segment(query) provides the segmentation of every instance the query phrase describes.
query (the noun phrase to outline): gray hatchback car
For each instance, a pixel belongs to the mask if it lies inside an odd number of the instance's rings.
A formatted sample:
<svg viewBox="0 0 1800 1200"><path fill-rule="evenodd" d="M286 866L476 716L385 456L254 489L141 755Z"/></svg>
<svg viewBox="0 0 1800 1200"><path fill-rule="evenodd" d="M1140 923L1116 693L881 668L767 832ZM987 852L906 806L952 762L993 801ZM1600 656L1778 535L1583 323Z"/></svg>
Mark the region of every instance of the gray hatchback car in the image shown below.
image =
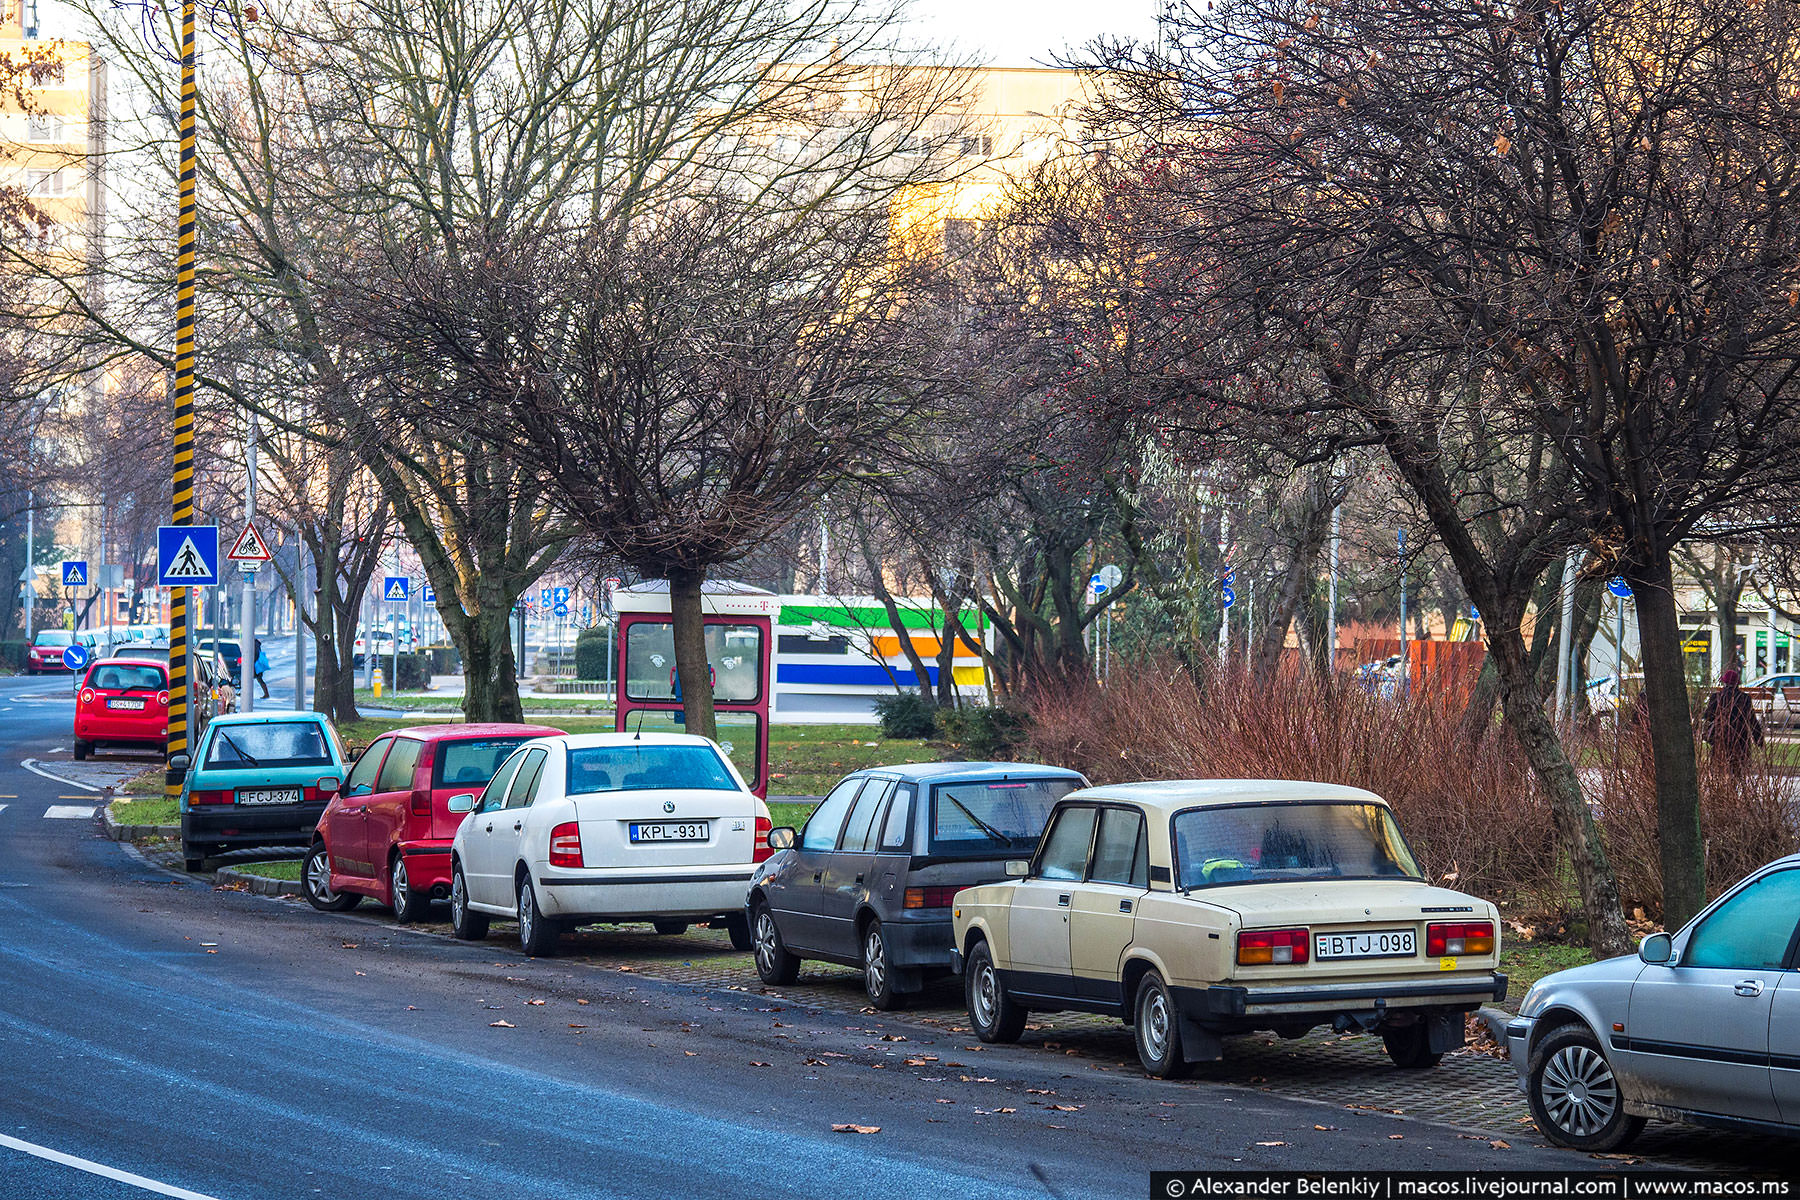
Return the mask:
<svg viewBox="0 0 1800 1200"><path fill-rule="evenodd" d="M1036 764L965 762L870 768L847 776L823 799L801 832L776 828L768 840L779 851L757 869L747 895L747 910L759 976L768 984L792 983L804 958L861 967L869 1000L880 1009L893 1009L931 977L949 973L952 955L951 902L957 890L1005 878L1005 862L1031 856L1055 801L1088 783L1077 772Z"/></svg>

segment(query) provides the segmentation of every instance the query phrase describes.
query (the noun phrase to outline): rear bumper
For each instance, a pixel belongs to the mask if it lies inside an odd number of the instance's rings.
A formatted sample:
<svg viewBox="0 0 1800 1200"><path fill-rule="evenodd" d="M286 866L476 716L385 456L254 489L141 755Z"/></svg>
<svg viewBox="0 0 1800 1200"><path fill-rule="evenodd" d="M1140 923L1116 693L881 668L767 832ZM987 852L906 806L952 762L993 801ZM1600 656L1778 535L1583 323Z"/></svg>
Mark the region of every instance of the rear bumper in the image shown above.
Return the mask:
<svg viewBox="0 0 1800 1200"><path fill-rule="evenodd" d="M1485 1003L1504 1000L1508 986L1506 975L1496 972L1449 980L1303 985L1287 987L1220 986L1172 989L1183 1016L1203 1023L1266 1015L1307 1014L1330 1014L1399 1008L1473 1009Z"/></svg>
<svg viewBox="0 0 1800 1200"><path fill-rule="evenodd" d="M183 812L181 820L183 843L203 843L231 847L309 845L325 805L320 803L261 808L249 808L232 805L202 806Z"/></svg>
<svg viewBox="0 0 1800 1200"><path fill-rule="evenodd" d="M952 921L948 918L941 920L895 920L882 923L882 931L889 959L896 967L953 969L953 961L956 957Z"/></svg>
<svg viewBox="0 0 1800 1200"><path fill-rule="evenodd" d="M451 861L452 839L434 840L404 841L400 846L401 853L405 856L409 881L413 888L424 890L441 885L447 888L452 880Z"/></svg>
<svg viewBox="0 0 1800 1200"><path fill-rule="evenodd" d="M697 919L742 914L754 867L753 863L679 873L653 874L623 870L600 870L573 872L564 869L536 872L539 906L546 916L587 918L591 920L640 919L657 916Z"/></svg>
<svg viewBox="0 0 1800 1200"><path fill-rule="evenodd" d="M73 726L74 736L85 741L140 745L164 745L167 740L167 722L165 717L154 722L103 718L77 714Z"/></svg>

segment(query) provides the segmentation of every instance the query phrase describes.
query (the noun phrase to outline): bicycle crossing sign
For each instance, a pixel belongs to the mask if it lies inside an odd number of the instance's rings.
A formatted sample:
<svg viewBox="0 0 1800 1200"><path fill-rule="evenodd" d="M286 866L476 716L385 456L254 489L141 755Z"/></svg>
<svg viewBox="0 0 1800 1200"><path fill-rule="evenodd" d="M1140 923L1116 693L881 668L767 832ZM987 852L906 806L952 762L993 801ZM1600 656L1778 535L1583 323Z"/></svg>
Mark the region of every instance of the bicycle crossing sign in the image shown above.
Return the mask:
<svg viewBox="0 0 1800 1200"><path fill-rule="evenodd" d="M389 576L384 578L383 599L388 602L404 602L410 598L410 578L403 576Z"/></svg>
<svg viewBox="0 0 1800 1200"><path fill-rule="evenodd" d="M243 563L260 563L270 561L272 555L267 546L256 530L253 523L247 522L227 556L231 561Z"/></svg>
<svg viewBox="0 0 1800 1200"><path fill-rule="evenodd" d="M173 525L158 527L158 584L165 587L217 585L219 579L219 539L217 526L194 526Z"/></svg>

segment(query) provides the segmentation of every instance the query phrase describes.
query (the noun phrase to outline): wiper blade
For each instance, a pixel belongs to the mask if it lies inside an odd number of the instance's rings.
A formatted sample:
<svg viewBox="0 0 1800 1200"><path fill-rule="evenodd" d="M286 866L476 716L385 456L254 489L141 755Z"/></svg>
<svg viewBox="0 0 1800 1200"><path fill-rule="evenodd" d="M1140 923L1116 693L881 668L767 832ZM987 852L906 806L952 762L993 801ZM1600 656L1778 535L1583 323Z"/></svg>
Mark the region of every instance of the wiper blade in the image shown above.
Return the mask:
<svg viewBox="0 0 1800 1200"><path fill-rule="evenodd" d="M220 737L239 757L241 761L245 762L254 767L261 765L259 761L246 752L227 734L221 732Z"/></svg>
<svg viewBox="0 0 1800 1200"><path fill-rule="evenodd" d="M977 816L959 800L946 792L945 797L976 826L993 841L1010 844L1014 839L1000 832Z"/></svg>

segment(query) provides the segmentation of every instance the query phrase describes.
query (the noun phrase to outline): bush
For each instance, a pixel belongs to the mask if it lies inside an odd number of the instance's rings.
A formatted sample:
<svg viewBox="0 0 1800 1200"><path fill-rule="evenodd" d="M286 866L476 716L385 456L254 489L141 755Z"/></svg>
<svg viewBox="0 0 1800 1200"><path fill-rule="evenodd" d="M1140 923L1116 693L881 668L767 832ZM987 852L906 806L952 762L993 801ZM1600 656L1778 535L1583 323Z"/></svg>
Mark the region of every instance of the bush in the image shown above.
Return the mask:
<svg viewBox="0 0 1800 1200"><path fill-rule="evenodd" d="M575 678L582 680L600 680L607 677L607 664L611 640L600 627L582 629L577 635L574 648L575 664Z"/></svg>
<svg viewBox="0 0 1800 1200"><path fill-rule="evenodd" d="M461 674L462 669L460 655L454 646L441 645L424 647L419 652L428 659L430 673L434 675L452 675Z"/></svg>
<svg viewBox="0 0 1800 1200"><path fill-rule="evenodd" d="M1031 721L1025 712L998 705L978 705L942 711L937 716L943 739L961 747L968 757L983 760L1011 760L1027 742Z"/></svg>
<svg viewBox="0 0 1800 1200"><path fill-rule="evenodd" d="M938 728L936 707L917 693L902 692L891 696L883 696L876 699L873 706L879 717L884 738L926 739L935 736Z"/></svg>
<svg viewBox="0 0 1800 1200"><path fill-rule="evenodd" d="M384 655L378 658L376 665L386 672L392 671L396 677L387 681L387 686L394 691L426 689L430 686L429 663L426 654L416 653L400 653L396 658Z"/></svg>
<svg viewBox="0 0 1800 1200"><path fill-rule="evenodd" d="M17 670L24 670L27 659L28 643L23 640L0 640L0 666Z"/></svg>

